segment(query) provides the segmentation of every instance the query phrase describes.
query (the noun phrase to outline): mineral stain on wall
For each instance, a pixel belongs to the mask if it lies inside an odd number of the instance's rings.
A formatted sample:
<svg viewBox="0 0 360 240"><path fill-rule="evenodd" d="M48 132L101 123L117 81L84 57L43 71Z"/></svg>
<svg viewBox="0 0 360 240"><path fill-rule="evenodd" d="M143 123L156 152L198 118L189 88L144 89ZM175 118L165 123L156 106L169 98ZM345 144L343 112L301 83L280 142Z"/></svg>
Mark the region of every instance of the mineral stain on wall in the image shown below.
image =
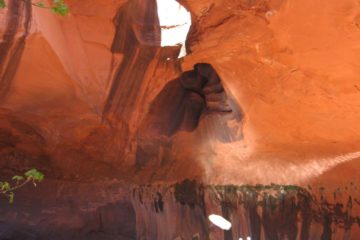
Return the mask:
<svg viewBox="0 0 360 240"><path fill-rule="evenodd" d="M6 25L2 39L0 43L0 99L2 99L8 92L10 88L12 80L15 75L18 66L23 52L24 51L26 38L29 32L31 22L32 10L31 1L9 1L8 5L8 9L6 15ZM17 37L17 35L21 29L21 35Z"/></svg>
<svg viewBox="0 0 360 240"><path fill-rule="evenodd" d="M151 229L166 226L180 222L185 222L167 232L150 232L150 226L143 226L144 222L138 226L143 233L143 237L148 236L152 239L175 239L175 234L187 240L194 234L198 233L201 239L236 239L249 236L253 239L269 239L273 240L292 239L308 240L313 239L338 239L341 235L342 239L350 239L351 229L360 225L360 216L352 215L352 208L355 203L350 195L346 204L341 202L331 201L322 196L318 197L310 190L302 187L290 185L244 185L240 186L232 185L206 185L200 184L195 181L186 180L171 186L153 186L135 187L133 191L133 204L138 217L142 219L153 219ZM228 231L222 231L211 224L207 218L213 212L232 222L232 228ZM158 199L161 194L162 206L162 211L156 210L156 201L151 201L152 198Z"/></svg>

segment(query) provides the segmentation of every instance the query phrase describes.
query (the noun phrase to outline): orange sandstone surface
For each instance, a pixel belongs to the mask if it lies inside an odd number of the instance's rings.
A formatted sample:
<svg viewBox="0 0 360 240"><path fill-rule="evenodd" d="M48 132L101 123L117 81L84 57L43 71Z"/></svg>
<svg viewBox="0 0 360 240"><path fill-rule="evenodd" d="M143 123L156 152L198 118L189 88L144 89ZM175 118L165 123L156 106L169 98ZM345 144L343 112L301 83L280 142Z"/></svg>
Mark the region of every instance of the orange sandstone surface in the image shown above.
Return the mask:
<svg viewBox="0 0 360 240"><path fill-rule="evenodd" d="M105 189L118 184L171 184L187 179L194 179L207 185L282 184L316 188L323 187L329 196L340 188L343 192L342 199L345 205L350 195L354 201L360 198L358 187L360 180L360 40L360 2L356 0L195 0L179 0L192 14L192 26L187 39L187 56L177 60L180 47L163 47L141 43L133 30L135 25L142 30L151 28L156 34L156 1L132 0L91 0L81 1L69 0L70 14L63 18L43 9L34 8L23 2L9 4L8 8L0 11L0 125L0 168L5 177L35 167L47 174L44 186L37 191L52 199L56 196L71 199L72 194L79 193L84 200L91 195L92 187L102 193L94 201L99 205L112 195ZM196 64L217 76L222 96L232 108L230 112L209 102L216 90L204 87L199 95L187 81L184 72L192 73ZM357 239L358 228L353 228L351 236L344 232L345 239ZM80 226L81 220L73 219L69 226ZM104 215L112 216L107 204ZM156 235L158 239L171 239L164 235ZM24 193L18 199L32 198ZM340 239L340 233L333 235L333 239ZM316 233L312 239L322 239ZM359 206L354 203L354 213ZM51 188L58 189L51 195ZM316 190L315 195L322 195Z"/></svg>

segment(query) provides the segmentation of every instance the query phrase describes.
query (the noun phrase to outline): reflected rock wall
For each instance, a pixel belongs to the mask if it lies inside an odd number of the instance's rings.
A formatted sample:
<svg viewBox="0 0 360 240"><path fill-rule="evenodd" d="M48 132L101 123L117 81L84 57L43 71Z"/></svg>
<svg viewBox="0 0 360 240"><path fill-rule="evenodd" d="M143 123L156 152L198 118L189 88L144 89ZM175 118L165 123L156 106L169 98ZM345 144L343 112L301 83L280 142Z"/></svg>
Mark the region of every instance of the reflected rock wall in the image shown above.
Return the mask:
<svg viewBox="0 0 360 240"><path fill-rule="evenodd" d="M337 197L327 197L325 193L317 194L312 190L291 185L244 185L240 186L230 185L219 185L205 186L192 181L186 180L175 185L163 187L147 186L139 187L133 190L132 202L136 213L138 239L235 239L251 237L251 239L350 239L356 235L360 217L353 212L359 203L353 201L350 191L342 189L334 193ZM222 230L207 219L210 214L217 214L229 220L233 227L229 230ZM341 191L343 199L338 198Z"/></svg>

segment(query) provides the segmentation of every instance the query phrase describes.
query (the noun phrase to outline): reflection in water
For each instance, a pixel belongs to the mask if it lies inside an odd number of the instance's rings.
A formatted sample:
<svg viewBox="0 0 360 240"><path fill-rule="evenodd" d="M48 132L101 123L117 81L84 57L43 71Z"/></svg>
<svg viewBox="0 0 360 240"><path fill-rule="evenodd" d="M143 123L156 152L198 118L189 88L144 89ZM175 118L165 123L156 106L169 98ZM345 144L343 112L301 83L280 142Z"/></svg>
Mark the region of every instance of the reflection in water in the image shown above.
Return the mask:
<svg viewBox="0 0 360 240"><path fill-rule="evenodd" d="M360 217L356 213L360 203L352 194L356 194L355 185L344 186L335 192L324 193L324 189L319 193L316 186L308 186L307 189L299 186L289 185L210 185L206 186L193 180L186 180L180 183L165 186L155 185L150 185L134 188L132 192L132 202L136 215L138 239L154 239L161 240L176 239L172 236L180 237L178 239L205 239L228 240L239 239L246 240L254 239L261 240L272 239L276 240L289 239L301 239L305 240L316 239L359 239L357 238L349 238L350 234L357 234L360 223ZM219 226L216 221L211 221L209 217L213 212L218 214L231 223L231 228L227 230L213 226ZM166 227L164 232L164 226L177 226L173 228Z"/></svg>
<svg viewBox="0 0 360 240"><path fill-rule="evenodd" d="M230 230L232 225L230 222L221 216L213 214L212 214L208 217L211 222L215 225L224 230Z"/></svg>

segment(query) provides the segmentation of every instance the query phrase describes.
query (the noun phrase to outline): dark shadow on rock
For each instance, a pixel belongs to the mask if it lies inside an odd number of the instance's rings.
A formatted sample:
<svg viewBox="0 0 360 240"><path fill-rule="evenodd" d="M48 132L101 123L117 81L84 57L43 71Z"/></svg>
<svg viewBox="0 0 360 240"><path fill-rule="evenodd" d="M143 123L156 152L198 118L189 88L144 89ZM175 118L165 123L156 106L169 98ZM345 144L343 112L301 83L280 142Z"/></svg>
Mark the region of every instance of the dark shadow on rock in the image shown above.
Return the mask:
<svg viewBox="0 0 360 240"><path fill-rule="evenodd" d="M6 27L0 43L0 99L3 99L7 94L10 89L12 81L16 73L23 52L25 47L25 41L30 29L32 13L32 7L31 2L27 1L9 1L7 8L8 8L7 15L6 23ZM23 31L20 37L16 37L19 31Z"/></svg>
<svg viewBox="0 0 360 240"><path fill-rule="evenodd" d="M150 63L154 59L155 55L159 48L161 42L160 25L157 13L157 9L156 0L134 0L127 3L119 9L117 14L114 19L114 23L116 28L115 34L111 49L112 53L119 53L123 54L123 61L116 71L111 84L108 96L105 102L103 113L105 115L113 114L118 115L125 115L133 110L133 103L143 82L144 77Z"/></svg>
<svg viewBox="0 0 360 240"><path fill-rule="evenodd" d="M167 83L154 100L151 105L149 111L144 119L138 132L136 159L137 166L140 167L158 157L160 152L165 148L171 147L172 137L181 131L194 132L200 124L202 128L206 128L206 138L216 139L222 142L227 143L242 139L242 134L239 135L239 129L243 116L241 108L235 102L231 96L226 91L223 86L219 76L210 64L201 63L196 65L194 70L182 73L179 77ZM235 128L228 125L229 120L237 122Z"/></svg>

